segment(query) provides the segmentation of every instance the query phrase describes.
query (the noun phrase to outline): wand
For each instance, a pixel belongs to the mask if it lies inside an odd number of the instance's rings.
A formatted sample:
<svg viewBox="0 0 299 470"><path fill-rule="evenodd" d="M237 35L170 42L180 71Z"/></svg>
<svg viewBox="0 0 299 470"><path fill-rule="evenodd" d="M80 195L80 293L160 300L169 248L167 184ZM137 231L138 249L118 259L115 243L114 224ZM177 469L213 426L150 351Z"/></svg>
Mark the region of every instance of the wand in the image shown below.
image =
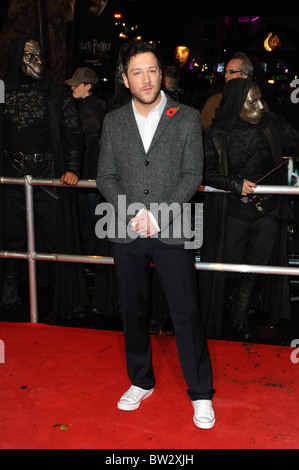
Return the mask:
<svg viewBox="0 0 299 470"><path fill-rule="evenodd" d="M258 183L266 178L278 169L284 165L286 164L284 163L288 162L288 160L287 158L285 161L273 169L268 173L255 182L255 184L259 184Z"/></svg>

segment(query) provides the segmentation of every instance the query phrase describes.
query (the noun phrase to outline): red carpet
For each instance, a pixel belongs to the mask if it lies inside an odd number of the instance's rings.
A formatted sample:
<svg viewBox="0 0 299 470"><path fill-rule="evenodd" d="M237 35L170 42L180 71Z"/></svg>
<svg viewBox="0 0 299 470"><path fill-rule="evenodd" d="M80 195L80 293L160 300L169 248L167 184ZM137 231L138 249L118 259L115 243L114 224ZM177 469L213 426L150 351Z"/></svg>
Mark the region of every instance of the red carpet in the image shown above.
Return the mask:
<svg viewBox="0 0 299 470"><path fill-rule="evenodd" d="M122 333L31 324L0 323L0 338L5 344L5 362L0 364L0 394L1 404L0 427L0 449L293 449L298 448L299 436L299 399L299 365L290 360L292 348L221 341L208 341L214 372L216 426L210 430L201 430L195 427L192 421L193 409L186 393L186 388L178 360L174 337L152 336L153 359L157 382L154 394L141 404L140 409L134 412L120 412L116 406L117 400L129 385L125 368Z"/></svg>

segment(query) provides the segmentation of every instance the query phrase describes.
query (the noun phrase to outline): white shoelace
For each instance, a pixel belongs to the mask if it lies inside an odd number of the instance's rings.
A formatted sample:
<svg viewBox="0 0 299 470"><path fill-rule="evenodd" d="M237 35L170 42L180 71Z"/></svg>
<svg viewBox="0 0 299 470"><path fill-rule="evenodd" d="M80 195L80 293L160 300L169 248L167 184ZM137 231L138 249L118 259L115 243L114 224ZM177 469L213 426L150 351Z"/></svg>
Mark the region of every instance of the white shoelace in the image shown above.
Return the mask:
<svg viewBox="0 0 299 470"><path fill-rule="evenodd" d="M130 389L122 396L121 400L126 400L133 403L138 402L139 396L143 394L144 390L140 388L133 385L131 385Z"/></svg>
<svg viewBox="0 0 299 470"><path fill-rule="evenodd" d="M210 417L210 419L213 419L214 417L214 413L211 400L197 400L192 402L195 410L195 414L199 416L197 417L203 416Z"/></svg>

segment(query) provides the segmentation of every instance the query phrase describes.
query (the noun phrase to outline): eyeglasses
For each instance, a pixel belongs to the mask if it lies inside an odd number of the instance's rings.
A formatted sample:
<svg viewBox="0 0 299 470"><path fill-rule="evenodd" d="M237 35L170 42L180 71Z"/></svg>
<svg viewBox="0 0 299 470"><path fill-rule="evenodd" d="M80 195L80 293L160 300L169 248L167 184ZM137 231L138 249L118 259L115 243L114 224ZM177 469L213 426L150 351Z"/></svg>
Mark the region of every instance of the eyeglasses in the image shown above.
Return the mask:
<svg viewBox="0 0 299 470"><path fill-rule="evenodd" d="M225 70L224 73L224 75L229 74L229 75L233 75L237 73L244 73L239 70Z"/></svg>

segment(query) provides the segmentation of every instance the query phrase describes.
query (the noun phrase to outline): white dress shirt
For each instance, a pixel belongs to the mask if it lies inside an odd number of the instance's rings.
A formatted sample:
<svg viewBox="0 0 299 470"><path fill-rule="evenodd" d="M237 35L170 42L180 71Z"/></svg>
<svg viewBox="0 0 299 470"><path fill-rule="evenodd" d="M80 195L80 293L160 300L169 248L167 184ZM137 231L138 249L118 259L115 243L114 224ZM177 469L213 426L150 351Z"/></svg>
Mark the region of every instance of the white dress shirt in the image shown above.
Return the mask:
<svg viewBox="0 0 299 470"><path fill-rule="evenodd" d="M135 117L139 131L144 147L145 151L147 152L149 148L162 114L166 104L167 99L163 90L160 91L162 98L159 104L152 109L149 113L147 117L142 116L137 110L134 103L132 99L132 104Z"/></svg>
<svg viewBox="0 0 299 470"><path fill-rule="evenodd" d="M132 104L135 117L141 138L144 146L145 152L147 152L149 148L159 122L167 101L167 99L162 89L160 92L162 98L158 105L150 111L147 117L142 116L137 110L132 99ZM148 212L149 216L158 230L160 231L158 224L151 212ZM143 209L138 212L137 216L140 215ZM135 223L132 224L135 225Z"/></svg>

